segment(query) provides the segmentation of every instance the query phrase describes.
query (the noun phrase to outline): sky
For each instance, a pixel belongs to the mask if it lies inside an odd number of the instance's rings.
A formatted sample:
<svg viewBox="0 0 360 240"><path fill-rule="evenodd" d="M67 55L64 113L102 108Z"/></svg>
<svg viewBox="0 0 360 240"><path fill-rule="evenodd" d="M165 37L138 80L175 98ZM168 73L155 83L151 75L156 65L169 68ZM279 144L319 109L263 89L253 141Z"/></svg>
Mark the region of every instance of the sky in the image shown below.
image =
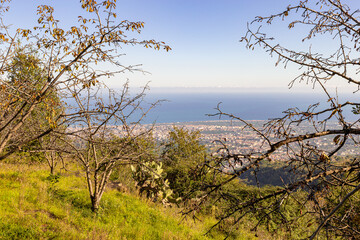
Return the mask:
<svg viewBox="0 0 360 240"><path fill-rule="evenodd" d="M133 21L145 21L145 27L141 34L135 37L139 39L153 39L166 42L171 47L173 51L156 51L139 46L123 47L122 51L126 54L118 60L125 65L131 65L142 64L141 68L148 73L146 74L139 72L123 74L119 79L112 79L107 83L112 87L120 87L127 78L133 86L141 86L149 82L151 88L176 88L217 89L251 91L312 91L312 86L300 84L289 90L288 83L300 73L296 66L289 66L286 70L281 66L275 67L276 58L271 58L263 49L247 50L245 44L238 41L246 32L247 23L252 21L255 16L265 16L284 11L291 1L277 0L138 0L117 0L117 10L118 19L125 19ZM54 1L46 0L13 0L10 12L5 18L8 22L13 24L14 28L32 26L36 19L36 6L40 4L49 4L55 7L55 15L66 25L70 26L81 12L79 1L69 0ZM301 29L289 30L286 25L278 21L270 26L266 26L271 34L276 35L278 40L288 46L296 48L302 45L301 38L306 32ZM332 43L328 40L318 44L320 48L326 48Z"/></svg>

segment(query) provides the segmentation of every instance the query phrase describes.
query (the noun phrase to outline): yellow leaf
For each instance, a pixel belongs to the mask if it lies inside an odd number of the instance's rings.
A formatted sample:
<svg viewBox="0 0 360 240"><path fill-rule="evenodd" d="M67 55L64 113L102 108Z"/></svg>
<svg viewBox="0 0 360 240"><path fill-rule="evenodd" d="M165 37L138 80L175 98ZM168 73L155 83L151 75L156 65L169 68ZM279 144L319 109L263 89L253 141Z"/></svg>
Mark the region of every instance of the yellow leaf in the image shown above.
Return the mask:
<svg viewBox="0 0 360 240"><path fill-rule="evenodd" d="M331 118L338 110L339 109L334 109L331 114L329 118Z"/></svg>
<svg viewBox="0 0 360 240"><path fill-rule="evenodd" d="M339 135L335 136L335 138L333 140L336 145L339 143L339 140L341 136Z"/></svg>
<svg viewBox="0 0 360 240"><path fill-rule="evenodd" d="M320 159L318 159L322 162L329 162L330 160L329 156L327 156L323 151L320 156Z"/></svg>

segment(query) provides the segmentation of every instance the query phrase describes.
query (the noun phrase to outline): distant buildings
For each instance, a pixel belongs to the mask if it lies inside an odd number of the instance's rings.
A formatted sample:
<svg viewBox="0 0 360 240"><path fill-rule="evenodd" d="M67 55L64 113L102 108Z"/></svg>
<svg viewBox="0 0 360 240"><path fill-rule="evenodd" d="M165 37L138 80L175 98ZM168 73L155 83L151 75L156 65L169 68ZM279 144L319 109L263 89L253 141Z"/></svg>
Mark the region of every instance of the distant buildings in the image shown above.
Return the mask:
<svg viewBox="0 0 360 240"><path fill-rule="evenodd" d="M190 130L199 130L202 136L201 139L203 143L210 149L215 150L223 144L233 153L243 153L264 152L269 148L255 132L248 128L244 128L244 125L238 122L230 121L204 121L202 122L196 122L163 124L159 124L154 127L153 135L157 140L162 141L166 138L169 131L173 126L186 128ZM331 136L326 136L309 141L309 143L313 144L322 149L327 150L333 149L335 146ZM359 151L350 140L337 154L341 156L359 154ZM285 146L276 151L272 156L272 160L282 160L287 155ZM297 133L304 134L314 131L311 125L302 125L297 128ZM265 121L249 121L255 126L261 128ZM330 122L327 127L336 127L335 123L331 126Z"/></svg>

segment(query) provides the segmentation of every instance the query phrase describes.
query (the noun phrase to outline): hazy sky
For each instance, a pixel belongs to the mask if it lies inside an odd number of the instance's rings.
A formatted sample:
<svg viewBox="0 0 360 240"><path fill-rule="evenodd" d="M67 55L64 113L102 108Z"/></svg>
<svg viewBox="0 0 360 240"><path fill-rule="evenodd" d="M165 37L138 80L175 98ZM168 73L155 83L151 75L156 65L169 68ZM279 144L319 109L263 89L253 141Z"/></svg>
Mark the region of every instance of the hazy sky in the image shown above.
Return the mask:
<svg viewBox="0 0 360 240"><path fill-rule="evenodd" d="M251 91L258 89L275 89L279 91L287 91L288 82L299 73L297 68L291 66L287 69L275 66L276 59L272 58L261 49L249 50L239 41L246 31L247 22L252 21L255 16L269 14L283 11L293 1L275 0L132 0L117 0L117 6L118 18L136 21L144 21L146 25L139 39L154 39L164 41L172 47L172 52L156 51L142 47L123 47L125 55L119 61L126 65L142 64L142 68L152 74L143 74L139 73L125 74L122 79L112 79L109 84L114 87L120 86L127 77L134 86L139 86L151 81L150 87L207 87L240 88ZM46 1L13 0L11 12L5 18L16 27L31 27L36 20L35 13L37 4L52 4L55 8L55 16L68 25L77 20L80 10L79 1L72 0ZM288 30L285 24L274 24L268 28L270 33L276 35L279 41L291 47L301 46L301 40L298 36L303 33L301 29ZM324 42L321 46L326 46L330 42ZM302 86L308 90L312 87ZM299 85L296 89L304 89Z"/></svg>

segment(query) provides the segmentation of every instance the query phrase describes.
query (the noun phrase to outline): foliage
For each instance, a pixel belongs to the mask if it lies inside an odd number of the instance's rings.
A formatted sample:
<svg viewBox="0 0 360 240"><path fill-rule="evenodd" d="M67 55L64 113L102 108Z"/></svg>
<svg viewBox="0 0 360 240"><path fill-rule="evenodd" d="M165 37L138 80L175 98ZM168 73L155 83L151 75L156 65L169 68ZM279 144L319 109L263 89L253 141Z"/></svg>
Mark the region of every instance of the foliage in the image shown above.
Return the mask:
<svg viewBox="0 0 360 240"><path fill-rule="evenodd" d="M239 177L244 180L246 184L253 185L258 185L262 187L268 185L277 186L281 186L289 184L297 180L298 176L291 171L292 170L288 168L282 163L277 162L275 163L267 163L263 162L258 165L260 166L255 168L250 171L247 171L240 175Z"/></svg>
<svg viewBox="0 0 360 240"><path fill-rule="evenodd" d="M263 223L269 228L278 229L289 233L292 239L291 231L298 226L306 236L313 240L318 236L322 238L332 239L336 237L347 239L357 239L360 231L359 226L351 224L358 216L356 204L360 187L360 163L358 155L349 161L336 161L335 157L348 141L358 146L360 132L359 121L356 117L360 104L355 102L340 100L337 91L330 91L329 81L349 85L356 94L360 87L357 77L359 63L358 59L360 35L358 31L360 12L355 4L341 0L324 0L310 1L306 0L294 2L282 11L268 16L258 16L248 27L247 33L241 40L248 49L262 48L277 59L276 65L283 63L285 67L292 64L296 65L302 71L288 85L293 88L297 82L311 84L313 88L319 88L327 98L326 102L313 104L305 109L291 108L283 112L283 117L268 120L263 126L257 127L240 117L225 113L218 106L216 116L226 117L244 124L244 128L252 131L262 143L262 147L240 152L232 151L224 145L218 152L217 158L210 159L205 165L214 173L214 177L203 184L205 192L201 199L231 199L232 204L220 219L219 224L232 217L236 219L235 223L248 216L256 216L257 221L255 227ZM263 162L272 161L272 155L279 152L285 153L282 160L288 169L295 177L291 182L258 195L256 194L244 199L236 194L228 194L225 186L238 179L244 173L264 167ZM282 20L288 27L292 31L300 26L309 32L300 40L309 44L309 49L291 49L279 43L265 32L263 25L267 25L267 29L278 23L276 19ZM335 48L326 48L326 52L317 52L313 44L323 42L323 37ZM313 128L304 134L297 129L305 123L310 123ZM316 140L323 137L329 139L328 148L316 144ZM352 108L354 120L345 119L345 112L350 113ZM336 121L336 126L329 124ZM223 179L217 183L215 179ZM226 176L222 178L217 175Z"/></svg>
<svg viewBox="0 0 360 240"><path fill-rule="evenodd" d="M7 97L13 97L13 102L11 103L19 106L28 100L28 98L37 94L48 80L45 69L43 67L43 63L36 52L29 54L22 48L16 50L8 76L9 80L6 85L11 88L6 94ZM38 103L32 112L29 118L22 128L24 134L28 134L36 129L41 129L43 131L49 127L57 124L57 120L62 112L62 105L56 89L50 89L48 93L42 97L42 101Z"/></svg>
<svg viewBox="0 0 360 240"><path fill-rule="evenodd" d="M133 142L132 147L132 151L137 152L138 154L138 160L137 160L139 164L153 161L157 161L159 157L158 145L155 141L151 134L146 136L142 136L138 138ZM109 180L113 182L117 182L121 189L127 192L135 192L138 190L136 181L131 177L133 173L132 167L133 169L141 166L137 164L133 165L129 164L130 165L124 164L126 165L120 165L114 168L111 175ZM115 142L120 141L119 137L114 136L113 138ZM144 152L146 154L140 154Z"/></svg>
<svg viewBox="0 0 360 240"><path fill-rule="evenodd" d="M46 167L38 164L33 166L19 164L15 165L0 163L0 239L7 239L104 239L221 239L225 237L221 232L215 231L212 235L204 236L204 232L208 226L214 223L213 219L203 218L201 223L188 220L180 221L179 210L175 208L166 208L131 195L121 193L111 188L105 193L102 206L97 214L92 213L88 206L91 205L87 194L86 185L74 171L62 173L56 177L50 177ZM245 236L239 239L251 239L251 234L245 232L237 236Z"/></svg>
<svg viewBox="0 0 360 240"><path fill-rule="evenodd" d="M317 200L322 209L327 213L332 213L331 218L325 223L327 224L323 227L328 230L326 231L327 237L334 236L341 238L350 239L356 239L358 235L354 236L354 231L357 231L359 224L360 216L359 212L360 200L360 192L355 190L357 189L352 186L328 186L323 189L316 195L314 200ZM350 180L359 178L358 173L352 173L346 177ZM337 227L339 224L346 225L349 227L346 229L340 229ZM318 220L316 224L322 224L323 220ZM354 193L352 195L348 194L352 192Z"/></svg>
<svg viewBox="0 0 360 240"><path fill-rule="evenodd" d="M40 152L44 154L52 173L62 154L73 157L81 164L88 187L93 211L97 211L101 199L113 170L119 166L139 162L148 152L141 152L135 147L137 138L147 134L146 130L137 132L143 118L156 103L145 105L143 100L147 86L137 95L130 95L127 81L121 91L115 91L106 87L104 79L116 76L126 71L141 70L134 66L126 66L119 63L118 58L124 54L120 52L123 45L136 45L169 51L171 48L164 43L153 40L138 40L126 34L130 32L141 33L144 23L117 19L116 8L116 0L97 1L82 0L77 22L67 29L62 27L60 20L55 18L55 9L49 5L39 5L37 9L38 21L31 29L17 29L17 33L12 35L6 23L6 15L7 7L11 7L11 1L2 1L1 9L5 13L0 15L0 52L5 53L0 56L0 95L2 99L0 122L0 160L30 144L39 144L39 149L26 149L30 152ZM115 143L111 137L115 134L121 134L121 140ZM66 104L66 109L59 108L60 97ZM35 131L31 134L26 134L26 131Z"/></svg>
<svg viewBox="0 0 360 240"><path fill-rule="evenodd" d="M135 166L131 166L133 173L133 177L136 182L137 187L138 187L141 195L145 191L147 198L153 199L154 201L159 200L164 204L180 202L180 198L175 198L173 192L170 187L162 166L162 162L158 163L153 161L151 162L146 162L142 164Z"/></svg>
<svg viewBox="0 0 360 240"><path fill-rule="evenodd" d="M64 113L65 107L65 103L61 101L58 90L57 89L53 89L39 102L32 112L30 116L18 131L19 135L35 136L42 132L43 132L50 128L56 129L56 134L51 132L42 137L23 145L17 155L23 156L23 158L33 161L47 161L51 174L55 174L55 168L61 161L64 168L64 162L60 150L63 147L58 135L64 134L67 129L67 125L59 125L59 120ZM44 69L41 69L43 65L35 52L33 55L23 53L21 48L14 58L14 64L9 77L11 81L11 85L22 85L23 89L22 93L25 95L29 95L36 94L44 85L49 80ZM20 104L26 100L26 96L21 96L16 104Z"/></svg>
<svg viewBox="0 0 360 240"><path fill-rule="evenodd" d="M165 172L171 188L177 194L181 197L185 197L186 193L193 189L199 180L197 177L201 175L195 173L202 168L198 165L203 162L207 155L205 146L200 143L200 132L187 130L183 128L178 128L174 126L170 132L169 130L169 135L164 144L164 148L161 155Z"/></svg>
<svg viewBox="0 0 360 240"><path fill-rule="evenodd" d="M1 96L3 109L5 110L2 114L3 121L13 114L8 111L12 108L17 108L26 102L31 96L36 95L39 90L44 86L48 79L45 70L43 69L41 61L36 53L26 54L24 49L18 48L13 58L9 71L8 80L2 86L6 89ZM54 90L44 96L41 102L36 105L28 118L24 122L22 126L18 129L16 134L12 140L7 145L6 151L11 151L25 135L33 137L46 130L50 127L55 127L60 116L63 112L63 107L57 92L58 91ZM46 153L41 150L44 144L41 144L41 140L50 141L49 136L44 139L37 139L29 142L21 147L18 152L17 155L27 159L33 162L37 161L45 161L46 157ZM12 107L6 106L6 104L12 105ZM57 143L53 139L52 144Z"/></svg>
<svg viewBox="0 0 360 240"><path fill-rule="evenodd" d="M140 45L153 48L158 50L163 49L167 51L172 49L164 43L153 40L138 40L132 37L127 37L127 33L132 32L140 33L144 26L144 22L134 22L117 19L115 0L98 1L84 0L80 2L82 12L79 12L78 22L67 28L63 28L60 20L55 18L55 9L49 5L38 5L37 10L38 22L30 29L17 29L16 33L10 30L6 17L6 13L11 6L11 1L3 0L0 7L0 64L0 95L2 99L1 103L0 128L0 159L4 159L28 143L41 138L56 130L58 125L66 125L76 117L80 118L86 109L82 108L73 109L69 107L65 113L60 115L57 124L51 124L38 130L35 135L24 135L19 139L19 134L24 125L36 112L36 107L43 103L47 109L46 113L51 117L56 112L57 104L46 103L47 96L54 92L63 100L77 102L82 90L102 86L104 77L113 77L128 70L132 71L139 70L136 65L129 66L121 65L117 59L123 55L120 51L122 45ZM36 54L35 61L29 58L21 60L24 67L30 70L23 72L19 71L10 76L9 71L20 65L13 64L21 44L22 58ZM31 74L32 80L41 79L39 87L36 81L28 81L28 85L18 79L16 84L11 85L11 81L21 74ZM23 95L24 88L31 90L31 94ZM19 97L22 101L18 104L13 104ZM33 64L37 69L31 69ZM41 59L40 63L36 59Z"/></svg>

